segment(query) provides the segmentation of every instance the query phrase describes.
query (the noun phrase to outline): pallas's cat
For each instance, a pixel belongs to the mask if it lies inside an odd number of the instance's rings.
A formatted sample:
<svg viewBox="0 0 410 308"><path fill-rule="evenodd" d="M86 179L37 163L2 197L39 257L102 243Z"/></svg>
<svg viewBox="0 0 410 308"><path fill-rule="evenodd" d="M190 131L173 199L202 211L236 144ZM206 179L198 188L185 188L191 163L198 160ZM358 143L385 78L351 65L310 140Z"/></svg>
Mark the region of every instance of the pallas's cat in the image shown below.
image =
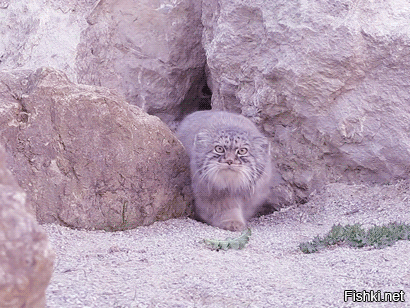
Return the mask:
<svg viewBox="0 0 410 308"><path fill-rule="evenodd" d="M269 143L266 137L260 133L254 124L244 116L223 111L198 111L187 116L182 122L177 131L177 135L183 144L190 158L191 179L195 198L195 213L197 218L208 223L213 226L233 231L241 230L246 227L247 222L264 202L269 192L269 183L271 175L271 160L269 150Z"/></svg>

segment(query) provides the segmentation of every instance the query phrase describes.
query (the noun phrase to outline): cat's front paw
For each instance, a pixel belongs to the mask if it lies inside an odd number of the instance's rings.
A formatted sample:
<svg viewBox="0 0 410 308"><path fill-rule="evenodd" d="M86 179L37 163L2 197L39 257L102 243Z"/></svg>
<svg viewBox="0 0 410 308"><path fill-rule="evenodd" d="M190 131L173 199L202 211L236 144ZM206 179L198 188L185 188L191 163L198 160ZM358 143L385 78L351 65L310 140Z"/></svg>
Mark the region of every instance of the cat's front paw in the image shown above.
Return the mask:
<svg viewBox="0 0 410 308"><path fill-rule="evenodd" d="M228 220L230 221L225 221L221 223L220 228L231 231L241 231L245 229L246 228L246 224L243 223L243 222L235 220Z"/></svg>

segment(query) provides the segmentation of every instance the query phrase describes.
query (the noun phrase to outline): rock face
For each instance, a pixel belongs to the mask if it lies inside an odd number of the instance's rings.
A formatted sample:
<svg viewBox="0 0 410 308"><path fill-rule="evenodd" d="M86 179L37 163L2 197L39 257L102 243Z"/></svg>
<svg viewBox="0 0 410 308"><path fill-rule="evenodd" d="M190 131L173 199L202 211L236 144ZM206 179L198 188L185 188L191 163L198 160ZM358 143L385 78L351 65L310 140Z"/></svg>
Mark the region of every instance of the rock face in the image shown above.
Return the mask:
<svg viewBox="0 0 410 308"><path fill-rule="evenodd" d="M95 228L112 230L132 228L139 225L146 225L158 220L181 216L188 210L192 199L190 192L184 187L189 187L188 159L181 144L167 127L156 117L147 115L140 108L130 105L121 97L104 88L87 86L78 86L70 82L62 72L51 69L40 69L35 72L31 71L1 72L0 77L0 140L4 143L9 154L9 164L19 183L27 192L30 201L36 209L37 220L42 223L56 222L73 227L91 229Z"/></svg>
<svg viewBox="0 0 410 308"><path fill-rule="evenodd" d="M14 179L11 173L6 167L4 149L0 145L0 265L0 307L5 308L27 307L40 308L45 308L45 291L52 275L54 258L54 253L50 247L46 234L36 221L34 215L34 211L26 204L26 195Z"/></svg>
<svg viewBox="0 0 410 308"><path fill-rule="evenodd" d="M201 43L202 30L201 17L201 2L194 0L180 0L168 2L147 0L77 0L59 1L23 0L21 1L0 1L0 31L2 38L0 45L0 69L35 69L45 66L50 66L66 72L70 81L118 89L133 104L140 106L146 111L160 115L171 120L179 113L178 106L191 88L202 82L205 63L205 55Z"/></svg>
<svg viewBox="0 0 410 308"><path fill-rule="evenodd" d="M205 64L205 56L201 43L202 30L201 19L201 1L189 0L167 2L147 0L134 1L130 0L110 0L100 2L86 20L90 25L82 34L82 38L77 51L78 79L79 83L95 84L122 89L129 101L141 107L151 113L167 113L178 107L193 83L198 79L202 77Z"/></svg>
<svg viewBox="0 0 410 308"><path fill-rule="evenodd" d="M87 28L86 16L99 0L68 0L64 1L56 0L45 1L37 0L31 0L11 1L5 0L0 2L0 31L2 39L0 43L0 69L37 69L44 66L48 66L65 71L71 80L75 82L77 78L76 59L78 43L80 44L82 31Z"/></svg>
<svg viewBox="0 0 410 308"><path fill-rule="evenodd" d="M254 119L272 138L280 175L284 181L278 192L282 201L302 200L315 188L320 186L323 182L335 180L385 182L410 176L410 108L408 103L410 99L410 48L410 8L407 2L399 2L391 0L380 2L364 2L357 5L355 1L345 0L331 2L321 1L291 1L211 0L203 1L204 47L206 51L210 75L209 79L213 93L212 101L214 109L224 109L236 111Z"/></svg>

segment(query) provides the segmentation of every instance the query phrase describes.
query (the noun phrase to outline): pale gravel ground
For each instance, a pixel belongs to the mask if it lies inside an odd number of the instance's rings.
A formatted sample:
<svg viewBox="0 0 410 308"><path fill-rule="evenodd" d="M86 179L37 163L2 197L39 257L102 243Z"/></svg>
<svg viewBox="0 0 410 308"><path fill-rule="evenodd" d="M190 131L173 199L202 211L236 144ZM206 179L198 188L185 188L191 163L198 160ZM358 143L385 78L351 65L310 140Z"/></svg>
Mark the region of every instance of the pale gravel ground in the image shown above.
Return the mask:
<svg viewBox="0 0 410 308"><path fill-rule="evenodd" d="M43 225L57 254L54 275L47 291L47 303L49 308L97 307L304 307L410 307L410 241L399 241L394 246L383 249L360 249L337 247L312 254L303 254L298 248L299 242L311 240L315 235L327 233L334 223L350 224L358 222L368 227L394 221L410 223L410 199L409 186L405 181L395 185L374 187L339 184L332 184L322 191L315 194L309 203L252 220L250 224L253 233L248 244L243 250L213 251L207 248L202 241L205 237L221 239L238 234L222 230L188 219L175 219L123 232L84 231L74 230L55 225ZM355 303L342 301L344 289L385 291L396 292L404 290L406 303Z"/></svg>

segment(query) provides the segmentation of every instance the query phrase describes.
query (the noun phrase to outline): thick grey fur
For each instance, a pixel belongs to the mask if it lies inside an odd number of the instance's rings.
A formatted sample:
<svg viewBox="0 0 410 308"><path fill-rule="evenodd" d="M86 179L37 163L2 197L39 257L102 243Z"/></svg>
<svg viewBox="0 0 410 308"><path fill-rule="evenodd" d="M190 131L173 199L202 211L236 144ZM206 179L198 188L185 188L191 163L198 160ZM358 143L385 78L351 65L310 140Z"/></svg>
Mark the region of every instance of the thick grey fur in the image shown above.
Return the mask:
<svg viewBox="0 0 410 308"><path fill-rule="evenodd" d="M195 197L195 212L198 218L214 226L233 231L243 230L246 226L248 220L256 213L258 209L266 200L270 189L269 184L271 176L271 168L270 147L267 139L247 117L223 111L198 111L186 117L180 125L177 131L177 136L183 144L190 158L190 164L192 184ZM238 153L238 149L248 149L246 153L242 155ZM223 153L218 153L221 149L223 147Z"/></svg>

